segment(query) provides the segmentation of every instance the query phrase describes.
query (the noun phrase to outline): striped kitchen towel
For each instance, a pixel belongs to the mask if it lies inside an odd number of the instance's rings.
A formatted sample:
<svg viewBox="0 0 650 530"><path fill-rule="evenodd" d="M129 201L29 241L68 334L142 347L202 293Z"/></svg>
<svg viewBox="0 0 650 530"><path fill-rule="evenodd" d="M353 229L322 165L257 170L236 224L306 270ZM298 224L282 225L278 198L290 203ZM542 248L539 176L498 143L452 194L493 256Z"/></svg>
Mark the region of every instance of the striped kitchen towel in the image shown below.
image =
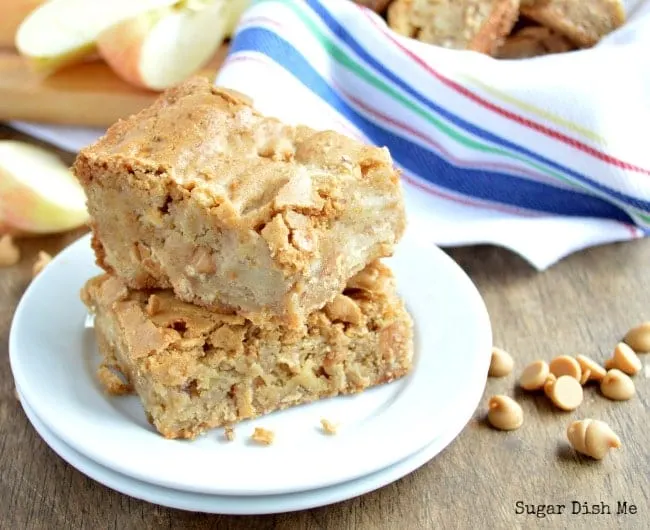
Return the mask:
<svg viewBox="0 0 650 530"><path fill-rule="evenodd" d="M515 251L541 270L572 252L598 244L642 237L650 232L650 150L648 129L650 114L650 0L626 0L628 23L593 49L519 61L501 61L478 53L447 50L402 37L392 32L379 16L347 0L260 0L253 3L240 22L227 60L215 82L251 95L260 111L291 123L336 130L363 141L388 147L403 174L409 224L421 237L445 247L482 243L499 245ZM101 132L20 124L21 129L73 150L93 141Z"/></svg>

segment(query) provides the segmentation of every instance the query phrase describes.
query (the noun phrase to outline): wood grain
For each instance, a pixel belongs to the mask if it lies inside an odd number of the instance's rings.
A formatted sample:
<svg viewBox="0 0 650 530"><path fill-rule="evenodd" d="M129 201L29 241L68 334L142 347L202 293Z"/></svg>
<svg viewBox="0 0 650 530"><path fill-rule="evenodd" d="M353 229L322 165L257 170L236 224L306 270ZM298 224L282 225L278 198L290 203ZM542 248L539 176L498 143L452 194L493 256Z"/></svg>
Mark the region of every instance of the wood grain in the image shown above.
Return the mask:
<svg viewBox="0 0 650 530"><path fill-rule="evenodd" d="M151 104L158 94L154 92L133 87L116 76L104 62L96 60L68 67L44 79L30 70L25 61L12 50L0 48L0 121L16 120L33 121L45 123L99 127L108 127L119 119L124 118ZM227 53L227 46L223 45L211 61L199 74L213 78Z"/></svg>
<svg viewBox="0 0 650 530"><path fill-rule="evenodd" d="M0 0L0 48L14 48L15 35L19 26L27 15L42 3L45 0Z"/></svg>
<svg viewBox="0 0 650 530"><path fill-rule="evenodd" d="M30 278L30 267L39 249L56 252L81 234L76 233L19 242L24 255L20 265L0 271L0 487L4 506L0 514L0 528L15 529L89 528L140 529L144 528L233 529L410 529L526 528L538 525L554 528L647 528L650 509L648 406L650 387L645 370L634 378L639 395L628 403L607 402L594 387L587 390L585 402L575 413L557 412L543 396L522 395L516 388L516 376L527 362L538 358L549 359L554 355L583 353L603 361L609 354L628 327L650 317L650 240L598 247L573 255L546 272L538 273L508 251L492 247L473 247L449 251L479 287L491 315L496 343L516 357L516 373L502 380L489 381L480 407L465 430L443 453L411 475L376 492L335 505L296 513L255 517L235 517L194 514L159 507L120 495L90 480L62 461L42 442L28 422L14 396L7 350L7 339L13 310ZM587 417L605 419L620 434L624 447L600 463L576 455L567 445L564 432L570 420ZM526 417L522 428L512 433L495 432L484 424L485 402L493 393L506 393L520 400ZM637 515L571 515L571 500L610 504L615 512L617 500L637 505ZM515 514L516 501L538 504L566 503L568 513L541 518ZM0 137L25 138L0 126ZM386 439L378 441L375 451L400 433L386 432Z"/></svg>

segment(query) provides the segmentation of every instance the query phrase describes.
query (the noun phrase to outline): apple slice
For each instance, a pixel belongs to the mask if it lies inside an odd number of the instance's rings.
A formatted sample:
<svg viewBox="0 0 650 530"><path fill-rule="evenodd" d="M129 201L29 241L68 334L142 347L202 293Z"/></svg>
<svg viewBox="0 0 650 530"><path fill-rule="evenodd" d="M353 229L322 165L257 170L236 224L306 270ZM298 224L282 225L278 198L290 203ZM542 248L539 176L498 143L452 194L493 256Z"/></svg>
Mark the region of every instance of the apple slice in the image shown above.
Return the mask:
<svg viewBox="0 0 650 530"><path fill-rule="evenodd" d="M49 0L28 15L18 29L16 36L16 46L19 52L28 59L33 69L43 74L49 74L68 64L78 61L95 51L95 43L98 35L107 28L121 21L150 10L175 4L177 0Z"/></svg>
<svg viewBox="0 0 650 530"><path fill-rule="evenodd" d="M48 233L63 232L83 225L89 219L85 204L85 195L81 187L69 169L57 156L42 148L18 141L0 141L0 226L11 232Z"/></svg>
<svg viewBox="0 0 650 530"><path fill-rule="evenodd" d="M98 48L101 55L117 74L131 84L155 90L162 90L183 81L207 63L221 44L231 33L242 12L249 4L249 0L187 0L170 7L160 8L117 23L102 33L98 39Z"/></svg>

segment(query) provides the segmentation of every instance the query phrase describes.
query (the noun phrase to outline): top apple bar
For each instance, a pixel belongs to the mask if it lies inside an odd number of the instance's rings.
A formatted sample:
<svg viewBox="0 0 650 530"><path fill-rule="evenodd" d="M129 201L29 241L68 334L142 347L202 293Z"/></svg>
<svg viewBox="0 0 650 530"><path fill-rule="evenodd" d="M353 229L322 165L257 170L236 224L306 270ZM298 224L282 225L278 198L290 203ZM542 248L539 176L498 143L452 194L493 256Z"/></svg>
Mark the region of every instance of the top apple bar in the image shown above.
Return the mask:
<svg viewBox="0 0 650 530"><path fill-rule="evenodd" d="M97 263L107 271L117 275L131 288L172 288L179 299L202 306L235 311L255 322L300 326L309 313L322 307L342 291L348 279L375 259L391 255L406 225L400 180L387 149L368 146L331 131L316 131L304 126L291 127L257 112L245 95L213 86L204 78L194 78L164 93L151 107L113 125L102 138L79 153L73 168L86 191Z"/></svg>

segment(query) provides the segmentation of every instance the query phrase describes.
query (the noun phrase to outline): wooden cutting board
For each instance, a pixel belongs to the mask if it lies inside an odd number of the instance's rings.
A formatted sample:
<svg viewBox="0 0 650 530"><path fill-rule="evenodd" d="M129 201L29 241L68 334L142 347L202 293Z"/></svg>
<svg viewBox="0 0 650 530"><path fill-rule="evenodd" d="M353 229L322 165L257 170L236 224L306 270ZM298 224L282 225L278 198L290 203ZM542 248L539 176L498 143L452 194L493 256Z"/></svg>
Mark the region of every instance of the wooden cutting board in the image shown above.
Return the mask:
<svg viewBox="0 0 650 530"><path fill-rule="evenodd" d="M11 48L0 49L0 121L19 120L58 124L106 127L118 120L140 110L148 105L157 97L157 93L136 88L119 79L106 64L99 60L69 67L47 78L43 79L29 70L23 59ZM209 65L200 73L213 78L227 53L227 46L223 45Z"/></svg>

